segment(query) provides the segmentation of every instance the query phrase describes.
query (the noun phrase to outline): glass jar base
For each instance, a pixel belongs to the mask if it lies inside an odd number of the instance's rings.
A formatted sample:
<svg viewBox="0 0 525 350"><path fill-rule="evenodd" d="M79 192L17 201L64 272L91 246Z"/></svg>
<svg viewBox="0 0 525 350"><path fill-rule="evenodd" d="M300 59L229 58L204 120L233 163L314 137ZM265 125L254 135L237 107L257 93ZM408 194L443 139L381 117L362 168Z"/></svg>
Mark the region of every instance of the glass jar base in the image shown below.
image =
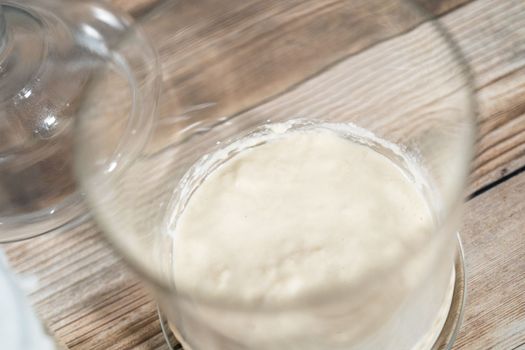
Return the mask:
<svg viewBox="0 0 525 350"><path fill-rule="evenodd" d="M463 310L466 293L465 266L464 263L464 253L460 237L458 232L457 237L457 255L455 263L453 288L451 301L447 316L433 346L427 350L450 350L456 338L462 320ZM158 308L158 315L162 332L165 340L170 350L193 350L186 345L183 346L184 341L174 334L162 312Z"/></svg>

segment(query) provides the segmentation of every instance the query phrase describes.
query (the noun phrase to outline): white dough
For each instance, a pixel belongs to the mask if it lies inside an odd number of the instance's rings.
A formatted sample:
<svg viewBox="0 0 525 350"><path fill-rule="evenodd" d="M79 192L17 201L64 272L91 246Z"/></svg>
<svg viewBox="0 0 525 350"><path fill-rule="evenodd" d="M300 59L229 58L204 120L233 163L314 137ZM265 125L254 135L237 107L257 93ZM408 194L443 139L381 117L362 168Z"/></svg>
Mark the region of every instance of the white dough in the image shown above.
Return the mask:
<svg viewBox="0 0 525 350"><path fill-rule="evenodd" d="M171 233L174 237L173 266L175 284L179 290L187 294L242 305L285 305L299 299L309 300L334 290L356 290L371 277L388 271L418 248L431 234L435 224L428 204L417 186L397 164L372 148L343 138L336 132L323 128L313 128L306 130L290 131L265 143L242 151L210 173L196 189L178 218ZM236 315L228 316L226 312L199 311L193 306L188 310L202 320L186 323L186 331L199 338L203 349L231 349L219 340L208 340L198 329L198 322L208 322L225 334L251 349L279 348L279 339L293 338L306 340L284 345L289 349L301 348L323 349L340 344L343 349L382 325L381 315L393 312L411 286L401 276L384 280L388 293L377 293L376 304L367 309L350 299L316 311L315 315L307 313L284 317L278 328L272 320L269 325ZM300 335L309 332L311 327L320 333L308 341ZM350 310L341 320L334 321L332 313L344 312ZM274 337L278 345L265 342L265 338ZM316 348L315 340L323 339ZM354 324L362 319L363 325ZM360 313L369 317L368 322Z"/></svg>
<svg viewBox="0 0 525 350"><path fill-rule="evenodd" d="M395 263L413 243L431 232L432 218L428 207L422 195L397 165L381 154L366 146L351 142L328 130L292 132L282 138L244 151L222 165L208 176L192 196L177 224L174 244L175 280L179 288L248 300L293 298L329 286L352 283L375 269Z"/></svg>

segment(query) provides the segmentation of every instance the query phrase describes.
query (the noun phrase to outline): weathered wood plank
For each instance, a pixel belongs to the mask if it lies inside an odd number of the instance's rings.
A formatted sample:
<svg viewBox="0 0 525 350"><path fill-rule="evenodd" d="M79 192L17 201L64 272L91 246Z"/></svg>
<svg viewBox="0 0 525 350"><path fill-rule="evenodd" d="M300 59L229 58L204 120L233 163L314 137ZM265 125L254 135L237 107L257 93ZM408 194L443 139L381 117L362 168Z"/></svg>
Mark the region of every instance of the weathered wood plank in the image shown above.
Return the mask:
<svg viewBox="0 0 525 350"><path fill-rule="evenodd" d="M326 2L319 8L317 2L269 2L256 7L250 3L242 2L218 14L212 8L199 23L201 9L187 3L176 11L166 11L164 20L157 18L146 28L152 37L159 37L157 43L164 68L164 94L160 113L174 122L162 124L156 138L160 140L167 134L172 140L174 134L187 135L189 127L194 127L200 132L210 123L244 111L238 118L250 124L249 118L255 118L254 107L258 108L256 112L275 110L276 106L289 107L320 94L337 96L342 86L349 89L353 76L343 75L339 81L330 78L337 71L325 68L355 52L364 51L337 64L351 67L357 61L378 52L376 47L368 47L418 22L408 18L405 27L392 31L389 25L353 45L346 45L353 36L333 35L329 30L320 34L310 14L322 11L328 22L342 21L352 17L344 12L346 3L339 1ZM525 137L523 115L525 98L525 3L518 0L505 1L479 0L472 3L461 1L430 2L430 7L439 12L459 8L443 17L443 23L459 44L476 78L475 84L480 104L478 150L471 179L470 193L525 164ZM260 67L250 65L249 57L265 55L264 44L272 41L272 53L267 63L274 63L264 73L267 79L261 80L252 72L260 72ZM390 103L381 107L399 112L404 97L387 95L397 92L392 88L384 97ZM411 79L415 75L424 73L412 72L408 75L393 74L384 86L395 86L400 79ZM280 32L276 36L262 24L270 18L279 24ZM437 96L433 91L420 98L421 107ZM315 76L318 83L312 90L312 84L306 87L302 78ZM228 20L229 16L243 19L235 22L239 27L235 31ZM442 78L442 74L437 73L426 78L434 80ZM198 4L213 7L213 2L203 1ZM165 40L168 28L175 33ZM302 51L304 47L311 47L311 53ZM399 102L399 107L391 102L392 97ZM302 45L290 45L286 38L294 42ZM349 104L348 110L360 108ZM384 47L384 54L388 56L388 48ZM264 65L266 61L262 59L258 64ZM196 104L199 108L189 111ZM364 75L358 71L354 76Z"/></svg>
<svg viewBox="0 0 525 350"><path fill-rule="evenodd" d="M139 18L143 15L163 2L168 1L175 1L173 0L102 0L102 2L106 2L111 4L115 8L124 12L128 13L135 18ZM66 1L82 1L87 2L91 0L63 0ZM96 2L100 2L100 0L92 0Z"/></svg>
<svg viewBox="0 0 525 350"><path fill-rule="evenodd" d="M470 2L470 0L415 0L419 3L427 10L436 15L442 15L446 13L450 12Z"/></svg>
<svg viewBox="0 0 525 350"><path fill-rule="evenodd" d="M500 178L525 164L525 1L478 1L466 5L446 16L444 23L458 43L471 67L475 77L480 107L478 145L477 153L471 178L471 191L476 190Z"/></svg>
<svg viewBox="0 0 525 350"><path fill-rule="evenodd" d="M37 310L48 319L48 324L58 337L72 349L128 349L133 348L164 349L156 318L154 305L134 276L96 235L96 229L90 225L83 225L81 229L66 233L48 235L8 246L8 253L14 266L22 266L29 256L35 265L50 264L74 271L78 263L73 253L68 260L57 254L49 257L50 245L61 240L72 242L72 246L82 245L86 249L107 251L108 255L103 263L94 255L89 263L93 265L108 265L104 268L92 270L87 274L77 272L66 278L60 271L55 272L57 279L55 283L40 288L31 294L33 298L45 291L46 299L36 304ZM466 254L468 276L467 280L468 296L463 326L455 349L511 349L525 341L525 242L523 238L525 227L525 175L523 173L467 203L462 235ZM85 240L86 234L94 239Z"/></svg>
<svg viewBox="0 0 525 350"><path fill-rule="evenodd" d="M482 118L479 124L479 142L476 159L473 166L474 170L471 176L472 181L471 188L475 190L502 177L525 164L525 66L503 77L478 90L481 104Z"/></svg>
<svg viewBox="0 0 525 350"><path fill-rule="evenodd" d="M155 8L158 4L166 0L110 0L111 3L116 7L131 14L132 16L137 18L146 13L151 9Z"/></svg>
<svg viewBox="0 0 525 350"><path fill-rule="evenodd" d="M53 234L5 246L15 270L38 277L39 285L31 294L31 298L51 330L71 349L166 349L161 336L154 304L136 278L100 237L96 228L88 223L70 232ZM459 6L458 10L447 14L444 21L461 46L476 75L481 105L479 148L472 179L472 190L476 189L525 164L524 134L525 92L525 32L525 4L521 1L497 1L477 0L469 5L460 0L444 1L430 1L436 12L446 12ZM463 231L469 274L469 297L463 329L457 344L458 349L483 349L493 348L510 349L524 341L523 316L523 279L523 231L525 226L522 200L525 196L523 174L475 199L469 204ZM116 4L139 15L150 8L151 0L113 0ZM247 16L251 26L257 23L256 18ZM174 97L177 87L175 79L172 83ZM161 51L161 55L169 55L169 51ZM169 62L169 56L162 57Z"/></svg>
<svg viewBox="0 0 525 350"><path fill-rule="evenodd" d="M111 0L112 4L121 9L128 12L133 16L139 19L143 14L148 12L163 2L172 1L174 0ZM472 0L415 0L418 2L427 10L436 15L440 15L452 11L461 6L471 1ZM224 4L224 0L220 3Z"/></svg>
<svg viewBox="0 0 525 350"><path fill-rule="evenodd" d="M466 215L461 233L466 256L467 284L467 299L462 327L454 349L513 349L525 343L525 177L525 173L521 173L469 202L466 209Z"/></svg>
<svg viewBox="0 0 525 350"><path fill-rule="evenodd" d="M95 224L88 222L71 231L54 233L23 242L7 245L7 254L16 270L27 277L37 277L38 287L29 294L38 312L45 320L48 327L63 344L72 349L166 349L157 318L155 304L138 280L100 236Z"/></svg>

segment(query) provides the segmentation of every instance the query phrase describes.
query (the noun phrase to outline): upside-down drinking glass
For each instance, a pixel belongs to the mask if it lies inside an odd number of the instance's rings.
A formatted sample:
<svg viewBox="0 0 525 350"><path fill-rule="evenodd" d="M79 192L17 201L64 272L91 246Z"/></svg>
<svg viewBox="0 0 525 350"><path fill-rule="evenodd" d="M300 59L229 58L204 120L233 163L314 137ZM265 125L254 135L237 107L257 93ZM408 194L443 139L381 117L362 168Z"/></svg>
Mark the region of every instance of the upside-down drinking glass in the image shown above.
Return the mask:
<svg viewBox="0 0 525 350"><path fill-rule="evenodd" d="M91 210L107 237L149 285L171 329L187 350L280 349L437 349L451 346L459 322L463 297L463 276L457 232L475 136L475 105L468 71L455 45L439 23L412 2L394 0L308 1L236 1L183 0L163 3L141 20L141 28L154 42L162 77L156 111L146 108L152 101L141 82L131 79L126 89L104 73L91 79L76 122L76 171ZM170 223L174 206L182 204L183 178L196 162L253 132L264 132L265 125L294 119L313 122L352 123L397 146L417 161L432 189L424 194L431 202L437 228L413 249L407 249L398 262L370 272L350 285L336 286L314 300L253 304L216 300L201 293L186 293L175 284ZM132 62L117 62L124 71L142 71ZM403 283L406 293L393 293ZM182 263L192 265L191 258Z"/></svg>

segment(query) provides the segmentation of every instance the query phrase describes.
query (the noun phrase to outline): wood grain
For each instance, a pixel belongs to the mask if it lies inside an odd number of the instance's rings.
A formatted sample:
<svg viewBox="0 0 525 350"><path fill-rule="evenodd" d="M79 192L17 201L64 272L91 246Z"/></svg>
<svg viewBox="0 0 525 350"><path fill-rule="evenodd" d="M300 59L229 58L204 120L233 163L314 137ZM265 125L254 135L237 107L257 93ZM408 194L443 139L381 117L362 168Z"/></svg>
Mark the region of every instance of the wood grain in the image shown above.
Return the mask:
<svg viewBox="0 0 525 350"><path fill-rule="evenodd" d="M164 71L163 96L160 113L174 123L163 123L155 138L161 140L166 134L171 138L183 129L186 136L192 126L199 133L213 123L235 115L247 124L263 111L274 111L277 105L290 107L301 98L308 100L320 94L337 96L342 86L348 89L353 77L344 72L337 85L332 83L337 70L325 68L335 64L351 66L360 57L352 57L353 53L365 50L357 55L362 58L378 52L377 47L368 47L410 28L419 22L409 18L403 27L394 30L381 19L375 23L373 33L348 30L351 34L347 36L314 29L318 25L312 17L322 11L328 22L341 23L351 18L351 11L345 13L345 2L334 0L320 5L315 2L292 2L270 1L258 6L245 2L228 6L219 14L213 12L213 1L201 1L198 8L186 2L176 11L163 12L164 19L154 17L147 29L150 35L159 39L157 43ZM478 147L469 192L473 192L525 164L524 82L525 78L525 2L518 0L501 1L478 0L474 2L454 1L429 2L428 6L438 12L453 11L442 17L442 22L456 40L473 70L479 102L479 124ZM264 48L258 44L272 42L272 55L255 63L261 66L268 65L268 69L263 69L250 63L249 57L265 55ZM418 71L409 75L393 74L384 86L397 86L396 79L417 79ZM384 99L396 98L401 107L413 108L414 102L406 103L393 87ZM280 32L276 34L261 25L270 19L279 24ZM433 90L419 100L423 107L436 93L430 84L421 88ZM306 75L308 81L313 75L318 83L313 90L302 81ZM383 106L383 110L403 111L390 103ZM444 74L435 71L431 81L441 79ZM234 18L238 29L231 29L230 17ZM178 34L166 38L166 29ZM389 55L388 47L383 47L384 55ZM353 39L356 34L362 38L354 43ZM206 20L200 20L202 10ZM349 111L356 106L347 105ZM382 10L377 9L378 19Z"/></svg>
<svg viewBox="0 0 525 350"><path fill-rule="evenodd" d="M173 0L111 0L110 2L117 7L128 12L135 17L139 17L157 7L161 4ZM450 12L459 7L467 3L472 0L414 0L419 3L428 11L436 15L441 15Z"/></svg>
<svg viewBox="0 0 525 350"><path fill-rule="evenodd" d="M467 282L467 299L463 324L454 349L493 349L510 350L525 345L525 177L524 172L469 202L467 206L463 227L461 232L466 258Z"/></svg>
<svg viewBox="0 0 525 350"><path fill-rule="evenodd" d="M155 306L137 280L99 237L96 228L90 224L86 224L73 231L39 237L29 241L7 245L7 251L11 261L17 270L27 275L34 274L40 279L40 286L30 294L40 314L45 316L48 325L63 342L73 349L165 349L155 314ZM523 238L525 227L525 172L478 197L468 202L462 232L462 237L466 254L468 295L464 321L455 349L496 349L509 350L525 342L525 242Z"/></svg>
<svg viewBox="0 0 525 350"><path fill-rule="evenodd" d="M43 316L48 327L63 344L72 349L165 349L164 339L160 333L155 304L135 276L124 264L100 236L99 231L93 223L88 222L71 231L54 233L23 242L7 245L6 249L11 263L22 276L38 279L38 287L29 294L39 314Z"/></svg>
<svg viewBox="0 0 525 350"><path fill-rule="evenodd" d="M424 8L435 15L439 16L452 11L470 2L470 0L415 0Z"/></svg>
<svg viewBox="0 0 525 350"><path fill-rule="evenodd" d="M464 6L445 17L444 23L459 44L474 73L480 108L478 142L477 153L471 178L471 191L475 190L494 181L525 164L525 15L525 1L477 1Z"/></svg>
<svg viewBox="0 0 525 350"><path fill-rule="evenodd" d="M163 1L166 0L110 0L111 3L116 7L122 10L127 12L134 17L139 17L143 15L148 12Z"/></svg>
<svg viewBox="0 0 525 350"><path fill-rule="evenodd" d="M30 292L30 296L40 314L58 338L71 349L167 349L161 336L154 303L134 275L101 238L95 225L86 223L73 230L51 234L27 241L4 246L12 264L19 273L38 278L38 287ZM443 21L463 50L477 78L476 85L480 101L479 146L472 176L471 191L480 188L525 165L525 3L521 1L500 1L478 0L469 3L460 0L442 1L435 0L426 3L436 13L447 13ZM525 194L525 175L521 174L474 199L468 204L463 231L463 237L467 258L469 296L466 309L464 324L455 349L512 349L525 342L524 248L525 212L523 201ZM156 0L114 0L114 4L139 16L152 10ZM247 26L257 25L257 17L246 8L244 13ZM166 81L176 97L177 76ZM167 47L160 53L168 63L170 53ZM187 60L191 63L203 65L207 62ZM168 30L162 24L156 30ZM279 8L266 7L279 13ZM200 27L201 32L210 29Z"/></svg>
<svg viewBox="0 0 525 350"><path fill-rule="evenodd" d="M189 128L197 125L201 129L223 117L227 118L272 99L312 76L350 55L416 25L420 19L415 16L407 15L403 8L388 2L347 1L333 0L323 2L315 1L284 1L275 0L260 2L226 1L220 9L211 1L180 1L180 6L168 8L144 26L149 36L157 38L156 43L163 66L164 82L160 106L160 116L174 120L172 125L163 122L162 131L171 137L179 130L185 130L184 135L190 134ZM206 104L207 108L194 108ZM190 117L186 116L191 109Z"/></svg>

